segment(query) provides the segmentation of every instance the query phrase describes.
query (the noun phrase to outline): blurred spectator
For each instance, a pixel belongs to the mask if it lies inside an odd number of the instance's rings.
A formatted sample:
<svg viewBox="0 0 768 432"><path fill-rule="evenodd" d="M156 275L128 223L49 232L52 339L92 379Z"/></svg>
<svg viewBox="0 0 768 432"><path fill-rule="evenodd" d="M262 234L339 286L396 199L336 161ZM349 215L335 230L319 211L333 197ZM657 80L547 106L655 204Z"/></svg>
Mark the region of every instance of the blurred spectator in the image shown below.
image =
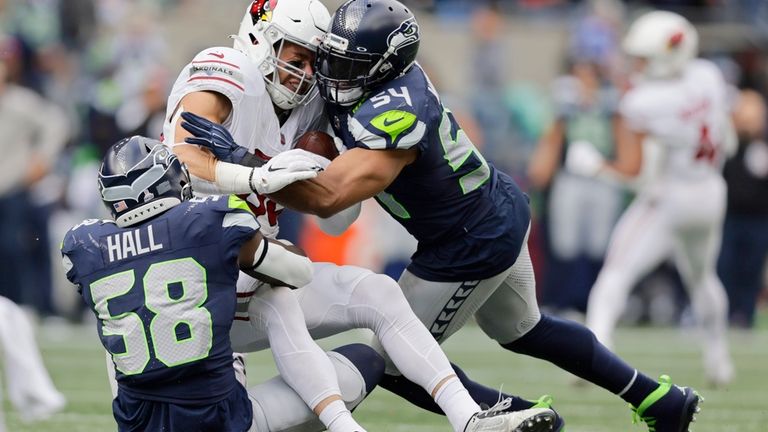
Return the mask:
<svg viewBox="0 0 768 432"><path fill-rule="evenodd" d="M4 279L0 289L0 294L18 303L33 305L42 313L51 313L50 297L51 281L47 223L47 213L36 207L30 195L32 189L51 169L68 138L66 118L61 110L32 91L7 82L5 62L0 59L0 151L3 155L0 161L0 273Z"/></svg>
<svg viewBox="0 0 768 432"><path fill-rule="evenodd" d="M67 47L76 50L82 50L96 35L98 23L96 19L96 8L94 0L67 0L60 3L58 14L60 20L61 36L62 40Z"/></svg>
<svg viewBox="0 0 768 432"><path fill-rule="evenodd" d="M143 90L123 103L116 113L116 123L123 136L140 135L159 139L162 133L167 96L169 89L169 79L167 71L162 68L156 68L146 73L143 83Z"/></svg>
<svg viewBox="0 0 768 432"><path fill-rule="evenodd" d="M601 178L589 177L569 172L562 164L570 143L585 142L597 149L607 160L614 157L613 120L618 98L617 91L602 77L598 64L576 60L570 67L569 75L558 78L553 86L557 116L555 121L540 141L530 163L528 173L533 189L546 191L543 220L547 256L542 291L542 304L561 312L572 311L585 312L589 292L600 270L610 235L623 207L623 189L617 183Z"/></svg>
<svg viewBox="0 0 768 432"><path fill-rule="evenodd" d="M572 27L569 48L570 57L585 62L595 63L611 77L616 73L620 64L619 35L621 31L623 12L622 4L615 0L591 0L586 3L584 8L585 12L580 18L576 19Z"/></svg>
<svg viewBox="0 0 768 432"><path fill-rule="evenodd" d="M504 91L505 85L504 49L501 33L504 22L498 10L491 7L479 7L473 13L471 23L473 39L472 57L466 64L470 67L471 87L471 95L469 99L472 114L482 132L483 140L483 154L505 172L513 169L508 162L514 142L510 115L506 107Z"/></svg>
<svg viewBox="0 0 768 432"><path fill-rule="evenodd" d="M727 209L720 257L718 263L718 272L729 295L729 316L731 325L742 328L750 328L754 325L757 299L763 287L763 272L768 252L768 144L766 140L766 102L764 96L753 90L743 90L739 95L734 112L734 122L738 135L738 149L736 155L725 164L724 174L728 187Z"/></svg>

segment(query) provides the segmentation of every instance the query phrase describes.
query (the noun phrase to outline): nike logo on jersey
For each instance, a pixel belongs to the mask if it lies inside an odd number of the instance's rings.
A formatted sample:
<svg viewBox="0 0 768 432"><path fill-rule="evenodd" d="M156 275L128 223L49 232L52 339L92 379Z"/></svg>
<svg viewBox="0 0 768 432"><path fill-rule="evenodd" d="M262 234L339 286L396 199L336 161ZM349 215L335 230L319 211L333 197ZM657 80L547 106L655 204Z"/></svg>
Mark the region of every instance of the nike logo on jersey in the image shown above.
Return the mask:
<svg viewBox="0 0 768 432"><path fill-rule="evenodd" d="M404 119L406 117L401 117L394 120L389 120L391 119L385 118L383 121L383 125L386 127L388 127Z"/></svg>
<svg viewBox="0 0 768 432"><path fill-rule="evenodd" d="M215 52L211 52L207 54L216 57L220 59L222 59L224 58L224 54L222 53Z"/></svg>

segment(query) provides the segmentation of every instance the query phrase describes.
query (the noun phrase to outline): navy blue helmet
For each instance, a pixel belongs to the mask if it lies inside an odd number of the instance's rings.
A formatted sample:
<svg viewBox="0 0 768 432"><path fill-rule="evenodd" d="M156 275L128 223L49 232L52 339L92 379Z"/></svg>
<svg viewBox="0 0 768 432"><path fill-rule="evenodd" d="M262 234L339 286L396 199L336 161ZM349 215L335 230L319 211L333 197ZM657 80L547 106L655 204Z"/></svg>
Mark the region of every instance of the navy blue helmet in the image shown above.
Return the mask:
<svg viewBox="0 0 768 432"><path fill-rule="evenodd" d="M98 183L103 202L112 215L118 226L123 227L134 225L153 217L192 197L192 191L189 175L185 165L180 162L169 147L156 140L140 136L134 136L121 140L110 147L103 159L98 176Z"/></svg>
<svg viewBox="0 0 768 432"><path fill-rule="evenodd" d="M406 6L395 0L348 0L334 13L329 30L320 46L316 62L316 74L322 97L332 103L345 106L353 105L376 87L397 77L408 71L415 61L418 50L420 38L419 27L412 12Z"/></svg>

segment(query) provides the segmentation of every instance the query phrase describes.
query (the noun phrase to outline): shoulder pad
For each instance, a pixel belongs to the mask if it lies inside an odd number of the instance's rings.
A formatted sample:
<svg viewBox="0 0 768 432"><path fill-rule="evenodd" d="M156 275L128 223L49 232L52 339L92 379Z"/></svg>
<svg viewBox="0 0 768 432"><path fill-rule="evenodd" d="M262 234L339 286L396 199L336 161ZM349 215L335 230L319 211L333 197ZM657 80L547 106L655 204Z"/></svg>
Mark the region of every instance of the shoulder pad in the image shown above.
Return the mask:
<svg viewBox="0 0 768 432"><path fill-rule="evenodd" d="M222 214L223 221L222 227L240 226L256 230L260 228L255 216L245 201L235 195L230 195L226 196L220 195L211 195L203 197L195 197L190 200L192 212L199 213L204 210L211 211ZM197 211L194 208L201 205Z"/></svg>
<svg viewBox="0 0 768 432"><path fill-rule="evenodd" d="M425 135L427 123L431 114L428 110L430 106L440 107L435 98L435 104L429 104L430 97L434 97L430 91L428 81L420 68L414 68L411 72L387 84L377 93L369 97L353 110L348 121L349 131L360 146L371 149L408 149L420 143Z"/></svg>
<svg viewBox="0 0 768 432"><path fill-rule="evenodd" d="M65 235L61 245L61 249L62 253L66 254L74 251L78 244L84 244L89 237L94 237L98 238L101 234L98 232L103 230L106 227L111 230L116 226L113 220L91 219L87 219L72 227Z"/></svg>
<svg viewBox="0 0 768 432"><path fill-rule="evenodd" d="M254 64L240 51L227 47L206 48L195 56L188 66L188 83L194 83L197 90L211 90L223 93L227 96L244 93L250 81L257 81L250 77L256 77L259 81L263 81L260 74Z"/></svg>

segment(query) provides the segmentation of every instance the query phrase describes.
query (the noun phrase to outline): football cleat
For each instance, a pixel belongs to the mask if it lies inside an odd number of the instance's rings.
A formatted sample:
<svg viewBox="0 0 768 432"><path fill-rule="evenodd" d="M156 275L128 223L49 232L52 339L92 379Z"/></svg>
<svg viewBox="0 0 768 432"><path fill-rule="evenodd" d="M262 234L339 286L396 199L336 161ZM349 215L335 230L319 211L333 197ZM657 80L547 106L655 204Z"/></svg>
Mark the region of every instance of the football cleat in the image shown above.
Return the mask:
<svg viewBox="0 0 768 432"><path fill-rule="evenodd" d="M532 408L546 408L550 409L555 413L555 419L553 425L552 432L564 432L565 423L564 419L551 407L553 399L550 395L543 395L536 401Z"/></svg>
<svg viewBox="0 0 768 432"><path fill-rule="evenodd" d="M48 394L45 400L34 398L29 398L24 402L24 406L20 408L20 416L23 422L35 422L48 420L49 418L63 410L66 405L66 400L63 394L56 392Z"/></svg>
<svg viewBox="0 0 768 432"><path fill-rule="evenodd" d="M687 387L682 387L671 384L670 376L662 375L659 381L659 387L644 399L637 408L630 406L633 411L633 424L641 421L646 423L650 432L689 432L689 427L696 419L696 415L700 410L699 404L703 403L703 399L694 389Z"/></svg>
<svg viewBox="0 0 768 432"><path fill-rule="evenodd" d="M557 417L556 413L552 410L548 408L534 408L518 411L507 411L511 403L511 399L507 398L488 409L474 414L470 419L464 429L464 432L539 432L549 432L553 431L554 424Z"/></svg>

